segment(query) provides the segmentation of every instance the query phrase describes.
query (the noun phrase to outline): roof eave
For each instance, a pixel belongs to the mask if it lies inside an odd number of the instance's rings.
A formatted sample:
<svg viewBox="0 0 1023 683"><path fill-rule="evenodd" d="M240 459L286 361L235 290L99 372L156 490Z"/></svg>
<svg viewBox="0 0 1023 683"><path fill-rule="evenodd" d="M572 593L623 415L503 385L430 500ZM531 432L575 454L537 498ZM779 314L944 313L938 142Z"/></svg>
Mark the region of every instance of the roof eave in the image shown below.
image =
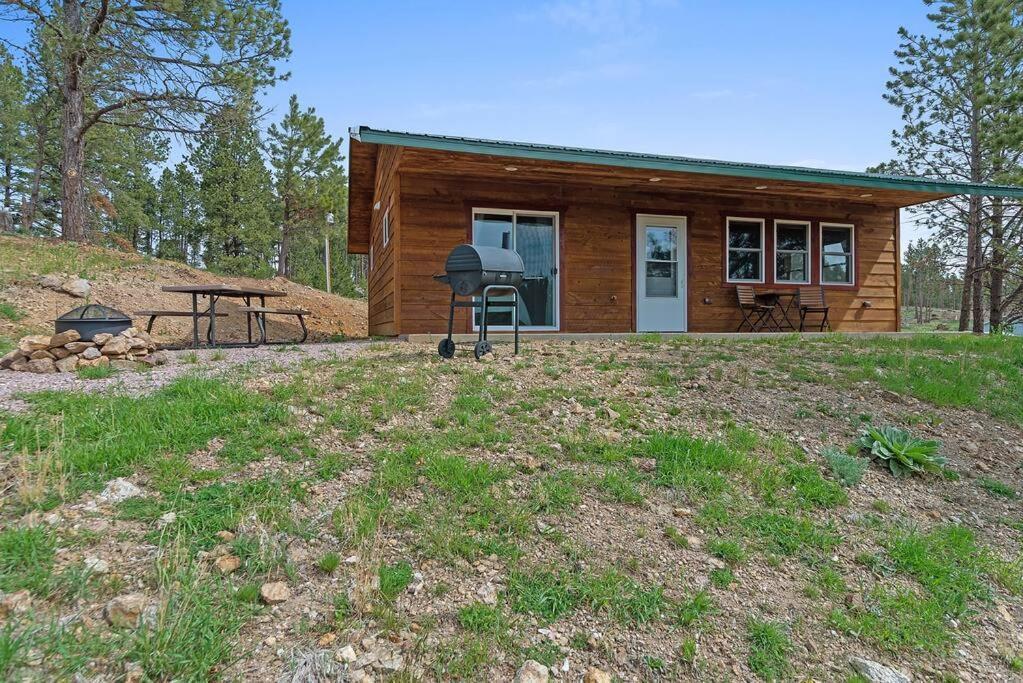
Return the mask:
<svg viewBox="0 0 1023 683"><path fill-rule="evenodd" d="M582 163L621 167L798 182L819 183L842 186L911 191L949 196L962 195L975 195L1023 198L1023 187L966 184L922 179L868 177L824 170L748 165L739 166L713 161L639 157L607 151L531 146L513 142L458 139L439 136L383 131L362 126L350 131L351 137L362 142L413 147L455 152L572 163Z"/></svg>

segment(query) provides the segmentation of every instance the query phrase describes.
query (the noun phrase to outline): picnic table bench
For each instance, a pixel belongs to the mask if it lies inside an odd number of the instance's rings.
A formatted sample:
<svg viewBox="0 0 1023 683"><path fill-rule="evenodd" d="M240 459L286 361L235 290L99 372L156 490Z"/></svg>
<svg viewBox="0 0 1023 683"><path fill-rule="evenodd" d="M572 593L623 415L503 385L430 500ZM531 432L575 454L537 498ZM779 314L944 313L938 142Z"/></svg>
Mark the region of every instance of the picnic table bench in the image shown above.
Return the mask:
<svg viewBox="0 0 1023 683"><path fill-rule="evenodd" d="M199 348L199 322L204 319L208 321L206 336L209 346L252 346L269 343L266 332L266 314L297 316L302 330L302 337L297 343L304 341L309 334L304 318L311 313L303 309L293 308L273 308L265 306L267 298L288 296L284 291L224 284L206 285L174 285L161 287L162 291L191 295L191 310L151 310L137 311L135 315L148 317L147 332L151 332L154 321L161 317L191 317L193 322L192 347ZM244 305L238 309L246 314L247 342L237 343L218 343L216 339L216 321L228 314L216 311L217 303L221 297L241 299ZM259 333L259 341L253 341L252 322L255 318ZM199 297L210 300L206 310L199 309ZM258 299L259 306L253 305L253 299Z"/></svg>

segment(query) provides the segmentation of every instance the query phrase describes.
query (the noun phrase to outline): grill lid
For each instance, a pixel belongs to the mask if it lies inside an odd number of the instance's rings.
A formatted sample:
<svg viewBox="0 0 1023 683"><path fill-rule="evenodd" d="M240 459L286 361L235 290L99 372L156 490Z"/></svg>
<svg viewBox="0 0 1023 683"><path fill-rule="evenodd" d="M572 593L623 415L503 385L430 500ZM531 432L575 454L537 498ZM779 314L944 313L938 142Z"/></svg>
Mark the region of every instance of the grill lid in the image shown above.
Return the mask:
<svg viewBox="0 0 1023 683"><path fill-rule="evenodd" d="M445 270L449 273L470 271L471 272L487 271L492 272L524 273L524 266L521 256L514 251L497 247L479 246L467 244L462 244L457 246L450 252L445 265Z"/></svg>
<svg viewBox="0 0 1023 683"><path fill-rule="evenodd" d="M91 320L122 321L131 322L131 318L124 313L116 309L98 304L89 304L77 307L59 316L56 320Z"/></svg>

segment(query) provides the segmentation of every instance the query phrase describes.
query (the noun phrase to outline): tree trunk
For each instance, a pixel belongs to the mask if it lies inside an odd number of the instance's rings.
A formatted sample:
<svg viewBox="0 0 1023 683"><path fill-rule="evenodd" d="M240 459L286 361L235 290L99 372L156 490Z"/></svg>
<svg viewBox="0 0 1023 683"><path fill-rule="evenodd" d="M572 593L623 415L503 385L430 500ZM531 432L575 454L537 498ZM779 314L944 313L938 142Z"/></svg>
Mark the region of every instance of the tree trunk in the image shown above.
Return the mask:
<svg viewBox="0 0 1023 683"><path fill-rule="evenodd" d="M992 199L992 221L991 244L992 248L990 270L990 293L989 312L990 332L995 333L999 331L1002 324L1005 256L1004 237L1004 204L1002 198L996 197Z"/></svg>
<svg viewBox="0 0 1023 683"><path fill-rule="evenodd" d="M967 260L964 272L962 293L961 297L959 323L958 328L960 332L968 330L970 325L972 276L973 266L973 262L972 239L969 234L972 233L972 226L968 230L968 239Z"/></svg>
<svg viewBox="0 0 1023 683"><path fill-rule="evenodd" d="M279 259L278 262L278 276L283 277L290 277L290 269L291 215L291 197L286 195L284 199L282 228Z"/></svg>
<svg viewBox="0 0 1023 683"><path fill-rule="evenodd" d="M36 126L36 154L32 173L29 200L23 207L22 214L22 224L25 231L30 232L34 222L34 216L38 205L43 168L45 161L45 152L47 129L45 122L39 122Z"/></svg>
<svg viewBox="0 0 1023 683"><path fill-rule="evenodd" d="M64 55L64 76L61 89L62 99L61 126L61 210L62 238L66 240L83 241L87 238L84 172L84 161L85 157L83 127L84 119L84 95L80 78L82 57L80 47ZM78 0L64 0L64 27L69 36L79 37L82 31L81 4Z"/></svg>
<svg viewBox="0 0 1023 683"><path fill-rule="evenodd" d="M974 237L973 244L973 267L971 279L972 313L972 331L977 334L982 334L984 330L983 294L984 254L981 225L981 198L977 196L970 196L970 221L973 226Z"/></svg>

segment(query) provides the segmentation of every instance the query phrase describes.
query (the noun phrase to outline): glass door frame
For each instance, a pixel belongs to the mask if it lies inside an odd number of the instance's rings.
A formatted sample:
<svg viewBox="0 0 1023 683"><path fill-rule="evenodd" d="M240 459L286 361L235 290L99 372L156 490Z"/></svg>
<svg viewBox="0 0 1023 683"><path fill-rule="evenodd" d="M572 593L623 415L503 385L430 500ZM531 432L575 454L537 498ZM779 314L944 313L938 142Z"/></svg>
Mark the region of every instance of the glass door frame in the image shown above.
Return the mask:
<svg viewBox="0 0 1023 683"><path fill-rule="evenodd" d="M476 223L475 216L479 213L504 215L512 217L512 243L511 248L515 250L517 239L517 215L525 215L549 217L553 217L553 259L556 271L553 275L553 326L520 325L520 331L560 331L560 300L561 278L560 225L560 212L524 209L501 209L475 206L471 208L469 236L472 244L476 244ZM509 331L513 329L513 325L496 325L490 324L487 330L502 331ZM479 326L476 322L476 315L472 314L470 318L472 331L479 331Z"/></svg>

